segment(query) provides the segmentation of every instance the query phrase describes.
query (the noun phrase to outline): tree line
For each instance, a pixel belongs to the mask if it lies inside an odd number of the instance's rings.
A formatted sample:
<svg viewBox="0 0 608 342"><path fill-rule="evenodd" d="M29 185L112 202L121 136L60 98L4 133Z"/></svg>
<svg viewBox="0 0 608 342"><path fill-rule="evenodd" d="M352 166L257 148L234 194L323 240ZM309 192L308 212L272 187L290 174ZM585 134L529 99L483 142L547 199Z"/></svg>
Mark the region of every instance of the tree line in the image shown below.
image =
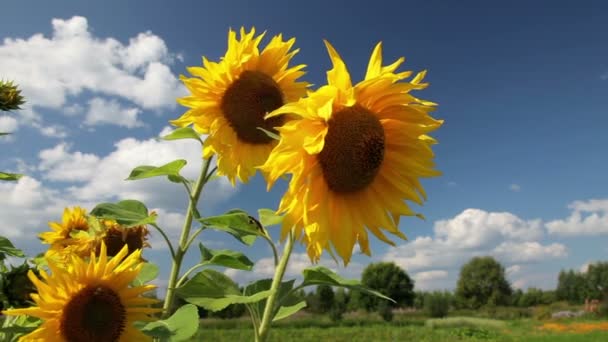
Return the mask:
<svg viewBox="0 0 608 342"><path fill-rule="evenodd" d="M471 309L490 308L500 306L508 306L522 308L551 304L557 301L566 301L571 304L583 304L586 299L596 299L602 302L601 310L604 314L608 313L608 262L599 262L590 265L585 273L572 270L562 270L558 276L558 284L556 290L544 290L532 287L525 291L513 288L506 278L505 268L491 256L473 258L461 268L455 291L415 291L415 284L406 271L391 262L371 263L362 272L361 283L367 287L378 291L395 300L391 302L361 292L321 285L311 292L302 291L297 295L308 304L305 310L311 313L328 315L332 320L339 321L347 311L364 310L368 312L377 312L387 321L393 320L393 309L406 308L426 311L431 317L445 317L450 309ZM219 312L207 312L201 309L201 317L233 318L242 316L245 312L244 305L232 305Z"/></svg>

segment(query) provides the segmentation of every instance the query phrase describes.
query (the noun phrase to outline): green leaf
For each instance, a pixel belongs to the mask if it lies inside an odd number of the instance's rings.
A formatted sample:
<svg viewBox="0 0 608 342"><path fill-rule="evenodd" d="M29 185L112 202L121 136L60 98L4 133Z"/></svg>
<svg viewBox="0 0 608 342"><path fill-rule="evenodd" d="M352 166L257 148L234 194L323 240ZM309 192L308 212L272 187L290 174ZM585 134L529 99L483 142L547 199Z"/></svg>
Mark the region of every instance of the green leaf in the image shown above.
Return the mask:
<svg viewBox="0 0 608 342"><path fill-rule="evenodd" d="M165 320L161 320L149 323L141 328L142 332L149 336L161 338L162 341L187 341L199 330L199 319L198 310L195 305L187 304L178 309L172 316Z"/></svg>
<svg viewBox="0 0 608 342"><path fill-rule="evenodd" d="M304 280L301 286L320 285L326 285L343 287L360 291L387 300L394 302L395 301L379 292L365 287L361 284L359 280L353 279L345 279L327 268L322 266L315 266L303 270Z"/></svg>
<svg viewBox="0 0 608 342"><path fill-rule="evenodd" d="M262 131L269 137L275 140L280 140L280 136L275 133L272 132L261 127L256 127L257 129Z"/></svg>
<svg viewBox="0 0 608 342"><path fill-rule="evenodd" d="M278 290L277 299L276 304L280 303L284 306L291 306L301 301L291 294L295 280L290 280L281 283ZM251 295L256 293L269 292L272 284L272 279L260 279L246 286L244 290L244 295ZM250 309L257 313L258 317L262 317L266 304L266 300L265 300L249 305ZM280 310L278 304L274 309L272 315L275 316Z"/></svg>
<svg viewBox="0 0 608 342"><path fill-rule="evenodd" d="M190 303L200 306L208 310L215 311L221 310L232 304L244 304L257 302L270 296L270 291L259 292L248 296L241 294L236 283L235 283L227 276L217 271L209 269L205 269L197 274L183 285L175 290L176 295Z"/></svg>
<svg viewBox="0 0 608 342"><path fill-rule="evenodd" d="M129 176L126 180L136 180L154 177L163 176L168 176L169 180L173 182L180 182L185 179L179 173L182 168L187 164L187 161L183 159L178 159L163 165L159 167L143 165L144 166L139 166L132 170Z"/></svg>
<svg viewBox="0 0 608 342"><path fill-rule="evenodd" d="M129 227L154 223L156 219L156 215L149 215L147 207L141 202L134 200L124 200L115 204L113 203L103 203L98 205L91 211L91 215L102 218L110 219L114 219L120 224Z"/></svg>
<svg viewBox="0 0 608 342"><path fill-rule="evenodd" d="M20 179L23 175L21 174L10 173L0 172L0 181L16 181Z"/></svg>
<svg viewBox="0 0 608 342"><path fill-rule="evenodd" d="M200 140L200 136L193 128L189 127L181 127L183 128L178 128L176 129L172 132L167 135L163 136L162 139L166 140L170 140L191 139L198 140L201 144L203 143L201 139Z"/></svg>
<svg viewBox="0 0 608 342"><path fill-rule="evenodd" d="M273 319L273 321L277 321L288 317L296 313L307 306L306 301L301 301L291 306L281 306Z"/></svg>
<svg viewBox="0 0 608 342"><path fill-rule="evenodd" d="M279 215L277 215L275 211L270 209L263 208L258 210L259 220L261 224L265 227L267 227L275 225L282 223L283 219L283 216Z"/></svg>
<svg viewBox="0 0 608 342"><path fill-rule="evenodd" d="M12 134L13 133L1 132L0 131L0 136L3 136Z"/></svg>
<svg viewBox="0 0 608 342"><path fill-rule="evenodd" d="M214 265L243 270L251 270L254 264L250 259L249 259L242 253L230 250L212 250L208 249L201 243L199 243L199 248L201 252L201 265Z"/></svg>
<svg viewBox="0 0 608 342"><path fill-rule="evenodd" d="M0 236L0 260L4 260L6 257L6 255L17 257L25 257L25 255L22 250L15 248L11 241L4 237Z"/></svg>
<svg viewBox="0 0 608 342"><path fill-rule="evenodd" d="M156 264L145 262L140 272L137 277L133 280L132 285L135 286L140 286L153 280L158 276L159 272L159 268Z"/></svg>
<svg viewBox="0 0 608 342"><path fill-rule="evenodd" d="M250 216L245 212L239 209L233 209L222 215L197 219L200 223L213 229L227 232L243 243L249 246L252 245L256 238L264 233L258 229L259 227L255 219Z"/></svg>

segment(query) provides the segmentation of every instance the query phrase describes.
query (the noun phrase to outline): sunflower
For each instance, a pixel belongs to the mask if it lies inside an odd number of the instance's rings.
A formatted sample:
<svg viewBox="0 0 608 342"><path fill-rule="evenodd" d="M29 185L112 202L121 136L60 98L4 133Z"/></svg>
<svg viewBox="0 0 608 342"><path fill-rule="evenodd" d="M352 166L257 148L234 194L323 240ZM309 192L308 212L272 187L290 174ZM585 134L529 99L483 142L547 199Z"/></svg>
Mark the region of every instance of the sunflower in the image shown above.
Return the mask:
<svg viewBox="0 0 608 342"><path fill-rule="evenodd" d="M40 279L31 271L27 274L37 288L38 294L32 294L32 298L37 306L21 309L14 309L3 311L4 315L27 315L41 318L43 322L36 330L20 339L27 341L106 341L147 341L151 339L132 326L135 321L150 320L150 315L161 310L145 307L158 301L154 299L141 297L142 294L154 288L154 284L134 287L128 287L141 270L140 251L136 251L127 257L128 251L126 246L114 257L109 261L106 252L106 247L102 243L101 252L98 258L91 252L89 263L76 256L71 257L71 267L67 268L58 267L53 261L49 260L50 275L42 270Z"/></svg>
<svg viewBox="0 0 608 342"><path fill-rule="evenodd" d="M147 241L147 237L149 232L145 225L142 225L129 228L123 226L112 220L103 220L102 224L106 228L99 239L104 242L107 247L107 252L108 256L114 256L126 245L128 248L129 252L141 249L144 247L150 247L150 245Z"/></svg>
<svg viewBox="0 0 608 342"><path fill-rule="evenodd" d="M294 227L296 236L307 245L307 253L313 262L318 261L323 250L338 254L347 265L351 257L354 245L357 241L363 254L371 255L367 230L388 244L395 245L383 232L383 229L401 238L407 239L398 227L400 215L419 215L412 211L405 200L421 204L426 196L418 178L440 175L434 168L431 145L437 142L426 134L438 128L443 121L433 119L429 114L437 104L413 97L409 91L426 88L427 84L421 83L426 72L419 72L411 81L399 82L411 76L411 72L395 72L405 59L400 59L388 66L382 66L382 44L378 44L372 53L364 80L353 86L344 62L332 46L325 42L333 67L327 74L328 83L299 101L287 104L267 115L272 118L285 113L292 113L300 117L278 128L281 140L261 169L267 180L269 189L280 176L288 173L292 175L288 189L282 199L278 211L285 214L281 239Z"/></svg>
<svg viewBox="0 0 608 342"><path fill-rule="evenodd" d="M180 104L189 108L181 117L170 122L174 125L182 127L192 124L195 130L202 134L209 134L204 143L203 154L206 159L214 154L218 154L218 173L227 176L234 186L237 178L246 183L256 172L255 167L263 164L276 142L261 129L272 132L276 132L275 128L282 125L290 119L289 115L275 116L269 119L263 118L266 114L305 95L308 83L295 81L304 74L302 70L306 65L288 66L291 59L299 50L290 51L295 42L295 37L284 42L281 34L274 36L261 53L257 47L266 33L256 36L254 27L248 34L241 28L239 41L234 31L230 30L228 36L228 46L225 56L218 62L212 62L203 57L203 67L191 67L187 69L194 77L179 76L192 95L177 99Z"/></svg>
<svg viewBox="0 0 608 342"><path fill-rule="evenodd" d="M69 258L67 256L74 253L82 257L86 257L94 247L95 243L95 237L89 233L90 228L89 219L84 208L79 207L65 208L61 223L57 222L50 222L49 226L53 231L38 234L44 244L50 244L49 248L45 254L46 257L54 258L59 262L67 262Z"/></svg>

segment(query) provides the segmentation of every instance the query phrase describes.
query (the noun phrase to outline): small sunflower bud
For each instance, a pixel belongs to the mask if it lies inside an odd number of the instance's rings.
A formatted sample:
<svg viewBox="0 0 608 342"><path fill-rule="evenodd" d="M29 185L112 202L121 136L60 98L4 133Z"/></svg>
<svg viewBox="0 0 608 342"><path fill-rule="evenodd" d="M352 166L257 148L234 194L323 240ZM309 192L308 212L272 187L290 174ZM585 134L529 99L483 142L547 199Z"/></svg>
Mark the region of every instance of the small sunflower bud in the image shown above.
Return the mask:
<svg viewBox="0 0 608 342"><path fill-rule="evenodd" d="M20 106L25 103L25 99L21 94L21 92L13 82L0 80L0 110L3 111L17 110L22 108Z"/></svg>

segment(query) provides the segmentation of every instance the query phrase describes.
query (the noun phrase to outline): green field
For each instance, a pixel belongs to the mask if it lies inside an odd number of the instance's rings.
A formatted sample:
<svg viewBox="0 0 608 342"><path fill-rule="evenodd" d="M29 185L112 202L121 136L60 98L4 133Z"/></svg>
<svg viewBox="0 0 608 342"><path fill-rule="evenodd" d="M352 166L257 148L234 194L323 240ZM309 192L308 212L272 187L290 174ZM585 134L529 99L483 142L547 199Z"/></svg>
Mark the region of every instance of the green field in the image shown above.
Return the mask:
<svg viewBox="0 0 608 342"><path fill-rule="evenodd" d="M397 315L394 321L389 323L383 322L370 316L356 317L348 317L340 323L332 323L324 316L307 316L276 324L271 332L269 341L312 341L317 342L330 341L343 342L372 341L531 341L561 342L596 341L608 341L608 330L583 332L559 331L542 328L544 324L555 324L565 327L571 327L583 325L596 327L600 325L607 327L608 322L595 319L563 320L559 321L527 319L500 320L466 317L455 317L439 320L429 320L424 317L401 316ZM200 329L197 335L192 341L253 341L253 333L247 320L202 320Z"/></svg>

